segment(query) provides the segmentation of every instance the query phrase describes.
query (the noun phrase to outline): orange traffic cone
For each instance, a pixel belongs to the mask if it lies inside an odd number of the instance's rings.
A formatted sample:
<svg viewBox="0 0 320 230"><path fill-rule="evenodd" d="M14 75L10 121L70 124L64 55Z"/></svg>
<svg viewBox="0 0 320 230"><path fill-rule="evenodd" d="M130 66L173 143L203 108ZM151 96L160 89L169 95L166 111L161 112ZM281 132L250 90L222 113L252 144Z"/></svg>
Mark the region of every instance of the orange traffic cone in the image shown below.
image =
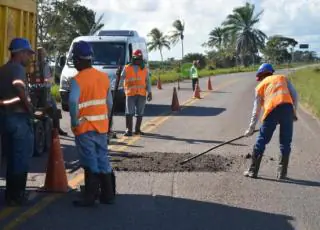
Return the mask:
<svg viewBox="0 0 320 230"><path fill-rule="evenodd" d="M212 87L211 80L209 76L208 81L208 89L209 91L213 90Z"/></svg>
<svg viewBox="0 0 320 230"><path fill-rule="evenodd" d="M162 85L161 82L160 77L158 77L157 86L157 88L161 90L162 89Z"/></svg>
<svg viewBox="0 0 320 230"><path fill-rule="evenodd" d="M173 90L173 94L172 101L171 110L174 111L179 111L180 109L180 107L178 99L176 87L174 87Z"/></svg>
<svg viewBox="0 0 320 230"><path fill-rule="evenodd" d="M195 90L193 94L193 98L201 99L200 93L200 89L198 83L196 83L196 85Z"/></svg>
<svg viewBox="0 0 320 230"><path fill-rule="evenodd" d="M47 169L46 173L45 184L43 188L41 188L45 191L50 192L62 192L64 193L69 191L70 189L68 185L68 182L65 167L62 153L60 143L59 134L57 129L54 129L53 132L52 144L51 146L50 153L47 165Z"/></svg>

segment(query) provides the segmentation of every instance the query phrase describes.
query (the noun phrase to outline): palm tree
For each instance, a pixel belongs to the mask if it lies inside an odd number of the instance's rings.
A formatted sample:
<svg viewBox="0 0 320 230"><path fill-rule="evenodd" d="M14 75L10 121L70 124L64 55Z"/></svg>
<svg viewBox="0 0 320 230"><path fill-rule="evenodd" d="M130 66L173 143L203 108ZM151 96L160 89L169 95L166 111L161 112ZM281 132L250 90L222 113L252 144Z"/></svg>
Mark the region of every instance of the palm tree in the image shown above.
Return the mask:
<svg viewBox="0 0 320 230"><path fill-rule="evenodd" d="M161 56L161 60L163 63L163 54L162 52L163 48L168 48L166 49L170 50L170 44L168 36L164 35L158 28L153 28L148 35L151 39L151 41L147 43L148 49L150 51L160 50L159 51Z"/></svg>
<svg viewBox="0 0 320 230"><path fill-rule="evenodd" d="M209 39L207 43L206 44L207 46L213 48L211 47L216 47L220 50L226 44L228 39L227 34L225 28L219 27L215 27L209 34Z"/></svg>
<svg viewBox="0 0 320 230"><path fill-rule="evenodd" d="M182 53L182 60L184 56L184 42L183 44L184 39L185 23L180 20L175 20L172 25L174 28L173 32L172 30L171 32L170 39L172 44L175 45L180 41L181 41Z"/></svg>
<svg viewBox="0 0 320 230"><path fill-rule="evenodd" d="M263 48L265 40L268 37L263 32L255 27L257 23L258 23L263 12L263 10L256 14L254 14L255 9L255 5L247 2L245 6L239 7L233 9L233 13L228 15L226 20L221 24L224 25L227 31L234 35L236 40L236 50L237 54L241 56L243 61L245 55L255 55L258 51L258 50Z"/></svg>

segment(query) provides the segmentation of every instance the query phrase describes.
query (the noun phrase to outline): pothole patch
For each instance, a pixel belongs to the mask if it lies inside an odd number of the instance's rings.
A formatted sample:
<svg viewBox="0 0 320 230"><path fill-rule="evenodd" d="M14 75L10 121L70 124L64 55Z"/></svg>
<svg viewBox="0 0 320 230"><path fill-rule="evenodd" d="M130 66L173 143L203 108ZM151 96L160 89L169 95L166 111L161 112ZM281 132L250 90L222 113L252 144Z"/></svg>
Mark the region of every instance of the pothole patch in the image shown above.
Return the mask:
<svg viewBox="0 0 320 230"><path fill-rule="evenodd" d="M195 155L188 153L172 153L154 152L149 153L129 153L120 155L114 154L112 156L113 166L115 171L121 171L144 172L211 172L228 171L236 164L237 160L235 157L226 157L218 155L209 154L201 156L190 161L182 165L179 163L184 160Z"/></svg>

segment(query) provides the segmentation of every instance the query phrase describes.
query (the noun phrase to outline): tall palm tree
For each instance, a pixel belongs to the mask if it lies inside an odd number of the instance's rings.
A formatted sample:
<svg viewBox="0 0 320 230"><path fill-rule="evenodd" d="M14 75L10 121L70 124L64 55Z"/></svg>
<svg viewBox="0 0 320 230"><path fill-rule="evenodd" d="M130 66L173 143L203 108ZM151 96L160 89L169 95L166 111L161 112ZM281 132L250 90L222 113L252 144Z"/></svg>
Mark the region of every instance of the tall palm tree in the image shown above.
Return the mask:
<svg viewBox="0 0 320 230"><path fill-rule="evenodd" d="M234 35L236 39L236 48L237 54L241 56L243 61L244 56L249 54L254 56L258 51L260 49L264 47L264 42L267 37L265 33L255 27L257 23L258 23L263 12L263 10L254 15L255 5L247 2L245 6L239 7L233 9L233 13L228 15L226 20L221 24L225 26L227 31Z"/></svg>
<svg viewBox="0 0 320 230"><path fill-rule="evenodd" d="M170 50L170 44L168 36L164 35L158 28L153 28L148 35L151 39L151 41L147 43L147 44L149 51L152 51L159 50L161 56L161 60L163 63L163 52L162 54L163 48L168 48L166 49Z"/></svg>
<svg viewBox="0 0 320 230"><path fill-rule="evenodd" d="M170 39L172 44L175 45L180 41L181 41L181 45L182 57L183 60L184 54L184 39L185 23L183 21L179 20L175 20L172 25L174 29L175 30L171 31Z"/></svg>

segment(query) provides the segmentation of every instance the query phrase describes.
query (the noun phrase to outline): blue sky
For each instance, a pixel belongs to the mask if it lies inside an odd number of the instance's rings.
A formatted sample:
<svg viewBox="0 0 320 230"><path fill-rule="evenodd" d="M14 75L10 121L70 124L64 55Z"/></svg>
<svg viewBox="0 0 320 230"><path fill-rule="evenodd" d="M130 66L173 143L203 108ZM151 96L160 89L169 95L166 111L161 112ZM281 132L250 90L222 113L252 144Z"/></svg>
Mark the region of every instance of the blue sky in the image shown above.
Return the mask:
<svg viewBox="0 0 320 230"><path fill-rule="evenodd" d="M150 30L155 27L166 33L172 30L172 22L176 19L180 19L184 20L186 24L185 33L185 53L196 52L203 52L206 50L200 45L207 41L209 32L214 28L220 25L227 15L232 12L233 8L244 4L246 0L139 0L82 0L83 4L96 11L98 16L104 13L104 19L105 29L130 29L137 30L139 34L148 39L147 35ZM300 43L305 43L309 44L309 50L315 50L320 57L320 0L247 0L248 1L256 4L257 11L264 10L261 20L257 27L262 30L269 36L279 34L294 38ZM177 58L181 58L181 47L179 43L170 50L164 50L164 59L173 57ZM150 52L150 60L160 60L160 56L159 52Z"/></svg>

